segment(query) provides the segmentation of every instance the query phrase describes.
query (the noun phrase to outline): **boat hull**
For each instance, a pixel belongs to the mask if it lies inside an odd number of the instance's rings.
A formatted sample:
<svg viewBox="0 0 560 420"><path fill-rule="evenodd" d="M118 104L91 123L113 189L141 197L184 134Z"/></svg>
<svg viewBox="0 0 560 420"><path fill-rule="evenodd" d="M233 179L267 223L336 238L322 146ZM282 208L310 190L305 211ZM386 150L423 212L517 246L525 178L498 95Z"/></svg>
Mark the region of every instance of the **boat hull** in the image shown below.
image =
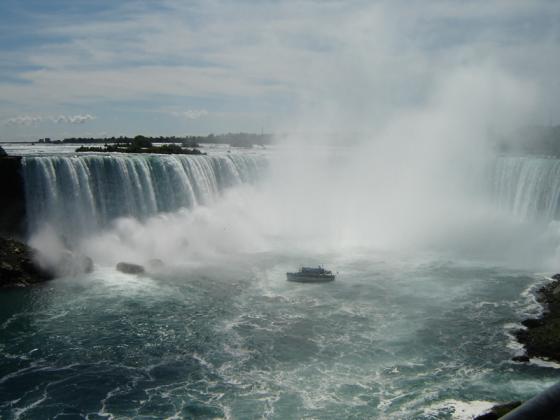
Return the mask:
<svg viewBox="0 0 560 420"><path fill-rule="evenodd" d="M332 274L314 275L310 274L292 273L287 273L287 279L288 281L304 283L324 283L334 281L336 275Z"/></svg>

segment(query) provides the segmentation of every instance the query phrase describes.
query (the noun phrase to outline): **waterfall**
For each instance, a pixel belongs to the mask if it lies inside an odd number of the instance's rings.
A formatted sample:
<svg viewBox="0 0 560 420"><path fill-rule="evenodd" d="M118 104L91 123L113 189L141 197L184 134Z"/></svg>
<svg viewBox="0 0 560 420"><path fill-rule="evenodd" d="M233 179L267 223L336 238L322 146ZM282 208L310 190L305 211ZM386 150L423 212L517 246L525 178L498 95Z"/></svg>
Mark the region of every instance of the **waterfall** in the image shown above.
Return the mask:
<svg viewBox="0 0 560 420"><path fill-rule="evenodd" d="M492 166L491 174L491 194L499 208L512 214L520 220L554 220L560 218L560 160L551 158L523 157L499 157Z"/></svg>
<svg viewBox="0 0 560 420"><path fill-rule="evenodd" d="M255 182L263 172L267 160L260 155L231 153L226 155L203 156L183 155L116 155L42 156L23 157L23 176L25 185L28 226L31 233L47 222L61 233L74 237L106 226L117 217L132 216L142 219L160 212L169 212L182 208L211 203L224 189L243 183Z"/></svg>
<svg viewBox="0 0 560 420"><path fill-rule="evenodd" d="M171 212L179 209L211 204L225 189L237 185L256 182L264 172L268 161L265 156L251 153L226 153L208 156L178 155L135 155L131 154L97 155L75 155L25 156L22 161L25 188L28 229L31 234L47 222L60 233L71 237L80 236L108 226L116 218L130 216L142 219L163 212ZM529 157L499 157L493 160L483 181L489 186L490 199L499 209L521 220L536 220L547 221L560 219L560 159Z"/></svg>

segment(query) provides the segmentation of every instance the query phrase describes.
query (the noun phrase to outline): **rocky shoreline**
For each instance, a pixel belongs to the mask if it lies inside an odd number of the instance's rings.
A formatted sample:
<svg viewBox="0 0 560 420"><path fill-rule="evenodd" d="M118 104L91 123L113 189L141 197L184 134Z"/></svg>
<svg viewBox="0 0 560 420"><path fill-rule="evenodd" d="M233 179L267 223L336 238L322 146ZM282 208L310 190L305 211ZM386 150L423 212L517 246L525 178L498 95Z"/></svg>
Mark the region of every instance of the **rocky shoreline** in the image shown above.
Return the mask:
<svg viewBox="0 0 560 420"><path fill-rule="evenodd" d="M7 239L0 237L0 288L26 287L35 284L41 283L54 278L54 273L41 267L36 261L37 257L37 251L23 243L12 239Z"/></svg>
<svg viewBox="0 0 560 420"><path fill-rule="evenodd" d="M517 330L514 334L519 343L523 345L525 349L525 354L520 356L516 356L512 358L514 362L527 363L533 358L560 363L560 274L555 274L552 278L552 282L545 285L536 291L536 300L543 306L544 310L540 317L527 319L521 322L524 328ZM485 420L498 419L519 406L522 403L517 401L504 404L496 405L488 412L479 416L475 417L475 420Z"/></svg>
<svg viewBox="0 0 560 420"><path fill-rule="evenodd" d="M542 317L524 320L522 324L525 328L515 332L516 339L525 346L526 355L516 357L512 360L519 362L527 362L532 358L538 358L556 362L560 362L560 273L552 277L554 281L540 288L536 294L537 301L545 308Z"/></svg>

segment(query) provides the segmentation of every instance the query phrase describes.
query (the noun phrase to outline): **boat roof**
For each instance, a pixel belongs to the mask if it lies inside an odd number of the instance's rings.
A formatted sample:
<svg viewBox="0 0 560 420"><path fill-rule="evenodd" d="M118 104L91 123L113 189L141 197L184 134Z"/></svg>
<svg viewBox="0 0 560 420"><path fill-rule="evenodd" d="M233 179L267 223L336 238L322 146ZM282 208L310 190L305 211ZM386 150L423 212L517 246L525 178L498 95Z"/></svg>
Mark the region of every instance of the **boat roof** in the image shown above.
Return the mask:
<svg viewBox="0 0 560 420"><path fill-rule="evenodd" d="M301 272L314 273L324 273L326 270L324 268L320 267L302 267L301 270Z"/></svg>

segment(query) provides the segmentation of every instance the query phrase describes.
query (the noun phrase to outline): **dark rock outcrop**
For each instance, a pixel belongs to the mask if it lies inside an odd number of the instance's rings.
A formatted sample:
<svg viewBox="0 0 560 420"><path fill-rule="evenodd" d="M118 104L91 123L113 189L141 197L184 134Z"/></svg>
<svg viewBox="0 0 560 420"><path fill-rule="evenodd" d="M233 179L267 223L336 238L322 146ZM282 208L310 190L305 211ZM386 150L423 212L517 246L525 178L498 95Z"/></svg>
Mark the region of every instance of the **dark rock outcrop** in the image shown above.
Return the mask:
<svg viewBox="0 0 560 420"><path fill-rule="evenodd" d="M5 153L5 151L0 145L0 157L7 157L8 155L6 151Z"/></svg>
<svg viewBox="0 0 560 420"><path fill-rule="evenodd" d="M143 266L137 264L124 262L120 262L116 265L116 269L121 272L128 274L144 274L145 270Z"/></svg>
<svg viewBox="0 0 560 420"><path fill-rule="evenodd" d="M13 287L23 287L53 279L54 274L48 270L41 268L35 261L37 252L33 249L22 243L15 240L0 237L0 288Z"/></svg>
<svg viewBox="0 0 560 420"><path fill-rule="evenodd" d="M515 333L517 340L526 347L526 357L530 358L534 357L548 359L560 362L560 275L556 275L552 277L556 280L541 288L537 293L537 300L544 306L545 310L541 318L533 319L528 319L522 322L526 328ZM516 361L522 361L519 357Z"/></svg>
<svg viewBox="0 0 560 420"><path fill-rule="evenodd" d="M0 187L0 235L6 237L23 238L25 229L25 198L23 178L21 172L21 157L13 156L2 156L0 152L0 178L1 182Z"/></svg>

